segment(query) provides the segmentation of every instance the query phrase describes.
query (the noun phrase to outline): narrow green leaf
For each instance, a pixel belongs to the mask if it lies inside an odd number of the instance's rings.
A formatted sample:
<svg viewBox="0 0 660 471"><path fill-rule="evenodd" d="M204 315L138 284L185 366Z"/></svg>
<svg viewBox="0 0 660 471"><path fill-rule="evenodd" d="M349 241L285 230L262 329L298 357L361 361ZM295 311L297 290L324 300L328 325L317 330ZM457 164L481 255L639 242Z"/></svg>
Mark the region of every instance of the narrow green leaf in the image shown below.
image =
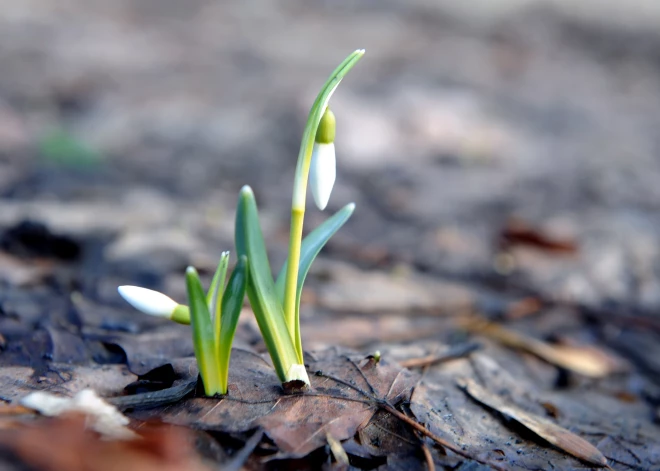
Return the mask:
<svg viewBox="0 0 660 471"><path fill-rule="evenodd" d="M244 186L240 193L236 216L235 232L235 243L238 256L248 256L250 266L248 278L247 293L258 324L279 378L283 382L289 381L287 375L292 365L297 364L298 360L293 340L289 334L284 318L282 307L277 297L263 237L258 218L258 211L253 192L249 186Z"/></svg>
<svg viewBox="0 0 660 471"><path fill-rule="evenodd" d="M219 263L213 277L206 297L208 308L211 314L211 318L216 326L219 326L220 321L219 320L221 309L220 301L222 300L229 260L229 252L225 251L221 255Z"/></svg>
<svg viewBox="0 0 660 471"><path fill-rule="evenodd" d="M352 214L355 208L355 203L349 203L307 235L302 241L298 275L297 282L297 297L300 298L303 285L309 270L313 262L321 250L333 235L342 227ZM283 303L288 262L286 260L278 275L275 286L278 298L282 304Z"/></svg>
<svg viewBox="0 0 660 471"><path fill-rule="evenodd" d="M238 321L245 297L248 279L248 261L247 257L243 255L239 259L230 277L222 299L222 321L218 337L215 345L217 358L221 393L226 395L228 384L228 375L232 344Z"/></svg>
<svg viewBox="0 0 660 471"><path fill-rule="evenodd" d="M203 289L196 270L192 267L188 267L186 271L186 281L190 307L191 321L191 327L195 354L204 386L204 391L207 396L212 396L220 392L218 377L218 371L215 353L213 326L211 322L210 316Z"/></svg>
<svg viewBox="0 0 660 471"><path fill-rule="evenodd" d="M222 307L221 303L224 289L229 259L229 252L223 252L219 263L206 296L207 305L209 310L214 333L214 338L216 346L219 340L222 315Z"/></svg>

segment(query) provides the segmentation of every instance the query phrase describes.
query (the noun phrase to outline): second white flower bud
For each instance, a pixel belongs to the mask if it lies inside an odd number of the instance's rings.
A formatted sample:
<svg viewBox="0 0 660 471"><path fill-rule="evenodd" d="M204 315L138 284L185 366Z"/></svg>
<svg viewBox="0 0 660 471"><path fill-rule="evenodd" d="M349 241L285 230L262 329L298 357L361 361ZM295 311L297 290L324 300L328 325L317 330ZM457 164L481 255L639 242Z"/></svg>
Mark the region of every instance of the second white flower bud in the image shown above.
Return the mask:
<svg viewBox="0 0 660 471"><path fill-rule="evenodd" d="M118 289L120 295L130 304L138 310L146 314L160 317L171 318L175 310L180 305L164 294L153 290L135 286L120 286Z"/></svg>

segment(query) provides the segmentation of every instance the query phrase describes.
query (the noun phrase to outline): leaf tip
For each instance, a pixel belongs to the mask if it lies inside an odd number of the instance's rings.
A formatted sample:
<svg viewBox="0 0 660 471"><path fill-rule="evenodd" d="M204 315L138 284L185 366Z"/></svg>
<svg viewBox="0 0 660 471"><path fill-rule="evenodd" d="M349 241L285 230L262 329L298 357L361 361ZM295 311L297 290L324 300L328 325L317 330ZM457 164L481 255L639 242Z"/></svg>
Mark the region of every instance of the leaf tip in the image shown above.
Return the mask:
<svg viewBox="0 0 660 471"><path fill-rule="evenodd" d="M243 196L253 196L253 192L252 188L248 185L244 185L241 189L240 191L240 195Z"/></svg>

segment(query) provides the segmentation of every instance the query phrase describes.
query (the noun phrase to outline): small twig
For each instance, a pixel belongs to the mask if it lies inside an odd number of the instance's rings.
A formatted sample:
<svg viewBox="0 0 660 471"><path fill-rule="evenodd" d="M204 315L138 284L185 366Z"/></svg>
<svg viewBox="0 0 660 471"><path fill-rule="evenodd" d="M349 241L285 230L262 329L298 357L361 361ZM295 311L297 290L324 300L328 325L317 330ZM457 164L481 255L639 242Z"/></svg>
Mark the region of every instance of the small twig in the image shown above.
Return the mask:
<svg viewBox="0 0 660 471"><path fill-rule="evenodd" d="M263 429L258 429L246 442L242 449L236 452L233 458L224 466L222 466L221 471L239 471L244 468L245 463L260 442L264 434Z"/></svg>
<svg viewBox="0 0 660 471"><path fill-rule="evenodd" d="M371 400L378 407L391 414L411 427L418 432L434 441L436 443L444 447L465 458L473 460L490 466L500 471L506 471L505 468L500 467L493 463L484 461L465 452L455 445L434 434L417 421L410 418L398 410L385 398L379 398L369 394L358 387L338 378L320 372L316 372L317 376L322 376L352 389Z"/></svg>
<svg viewBox="0 0 660 471"><path fill-rule="evenodd" d="M347 355L343 356L345 357L363 379L369 388L371 392L371 394L376 395L376 391L375 390L358 364Z"/></svg>
<svg viewBox="0 0 660 471"><path fill-rule="evenodd" d="M373 401L378 401L379 399L375 397L375 395L370 394L353 384L349 383L349 382L326 374L318 370L315 374L317 376L324 377L333 381L339 384L341 384L355 391L369 399ZM371 385L367 379L367 383L371 386Z"/></svg>
<svg viewBox="0 0 660 471"><path fill-rule="evenodd" d="M396 409L390 404L384 401L379 406L399 419L404 422L423 435L429 438L438 444L446 448L463 457L483 463L493 467L499 470L505 471L505 469L499 467L492 463L481 461L477 458L474 457L463 451L455 445L434 434L418 422L408 417Z"/></svg>
<svg viewBox="0 0 660 471"><path fill-rule="evenodd" d="M432 354L421 358L416 358L400 361L399 364L404 367L409 369L429 366L434 364L465 357L477 350L481 348L481 344L472 342L474 343L465 343L451 347L448 351L443 354L439 355Z"/></svg>
<svg viewBox="0 0 660 471"><path fill-rule="evenodd" d="M323 393L320 394L307 392L307 393L296 395L283 395L277 399L280 400L295 399L309 397L321 397L359 403L368 405L372 405L372 401L368 400L348 397ZM243 399L230 396L225 396L220 399L220 401L232 401L247 404L273 404L273 399L258 401Z"/></svg>
<svg viewBox="0 0 660 471"><path fill-rule="evenodd" d="M435 466L431 452L427 444L422 441L421 446L422 451L426 462L428 471L435 471Z"/></svg>

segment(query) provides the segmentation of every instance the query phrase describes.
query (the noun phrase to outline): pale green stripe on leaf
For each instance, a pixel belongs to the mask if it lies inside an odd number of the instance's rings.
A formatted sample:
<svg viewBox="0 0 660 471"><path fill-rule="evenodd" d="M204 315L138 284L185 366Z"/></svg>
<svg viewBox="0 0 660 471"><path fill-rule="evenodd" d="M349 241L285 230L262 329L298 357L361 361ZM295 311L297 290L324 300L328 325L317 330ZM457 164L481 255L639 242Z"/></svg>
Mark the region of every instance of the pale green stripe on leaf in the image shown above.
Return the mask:
<svg viewBox="0 0 660 471"><path fill-rule="evenodd" d="M240 193L236 216L235 233L236 250L239 256L246 255L250 264L247 289L248 297L277 373L281 381L288 381L287 374L291 366L298 362L297 356L293 340L289 334L284 318L282 307L277 297L261 229L259 224L257 207L253 192L250 187L244 186Z"/></svg>

